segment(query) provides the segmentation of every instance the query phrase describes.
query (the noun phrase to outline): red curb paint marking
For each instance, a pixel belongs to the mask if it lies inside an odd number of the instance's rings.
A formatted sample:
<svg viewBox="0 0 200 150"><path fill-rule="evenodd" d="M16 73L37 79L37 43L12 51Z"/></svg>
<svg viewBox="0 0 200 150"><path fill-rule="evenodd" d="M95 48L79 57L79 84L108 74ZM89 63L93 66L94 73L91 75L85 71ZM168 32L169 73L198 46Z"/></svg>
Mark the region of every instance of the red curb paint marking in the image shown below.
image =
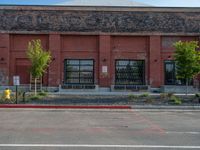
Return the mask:
<svg viewBox="0 0 200 150"><path fill-rule="evenodd" d="M90 106L83 106L85 105L81 106L80 105L78 106L71 105L65 106L67 105L62 106L54 105L31 105L15 104L2 104L1 106L0 104L0 108L37 108L52 109L131 109L131 106L106 106L102 105L96 106L98 105Z"/></svg>

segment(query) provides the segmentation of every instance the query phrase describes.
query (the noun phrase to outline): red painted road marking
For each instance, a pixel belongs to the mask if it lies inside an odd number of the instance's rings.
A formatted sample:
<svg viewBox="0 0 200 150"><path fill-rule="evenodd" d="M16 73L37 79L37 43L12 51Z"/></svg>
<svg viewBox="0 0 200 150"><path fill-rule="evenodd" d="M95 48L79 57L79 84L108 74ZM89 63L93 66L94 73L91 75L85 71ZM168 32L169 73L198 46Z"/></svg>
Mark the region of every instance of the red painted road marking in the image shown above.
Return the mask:
<svg viewBox="0 0 200 150"><path fill-rule="evenodd" d="M132 112L133 112L139 121L141 121L146 122L149 126L149 127L144 129L143 132L146 133L159 133L160 135L164 135L166 133L164 129L162 128L157 124L153 122L149 119L140 114L135 112L132 110L129 111Z"/></svg>
<svg viewBox="0 0 200 150"><path fill-rule="evenodd" d="M37 108L52 109L131 109L131 106L127 106L123 105L118 106L114 105L116 106L100 105L91 105L93 106L87 105L76 105L78 106L74 105L36 105L20 104L2 104L1 103L0 108Z"/></svg>

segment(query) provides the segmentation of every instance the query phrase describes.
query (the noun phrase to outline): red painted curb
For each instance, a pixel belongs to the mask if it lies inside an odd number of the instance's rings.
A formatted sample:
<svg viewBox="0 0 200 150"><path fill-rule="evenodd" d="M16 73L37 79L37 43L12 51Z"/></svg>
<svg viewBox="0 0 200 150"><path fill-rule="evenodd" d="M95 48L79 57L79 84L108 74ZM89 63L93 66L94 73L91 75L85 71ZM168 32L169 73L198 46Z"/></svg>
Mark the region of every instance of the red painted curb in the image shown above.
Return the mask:
<svg viewBox="0 0 200 150"><path fill-rule="evenodd" d="M52 109L131 109L131 106L126 106L122 105L118 106L114 106L100 105L91 105L93 106L86 105L88 106L84 105L59 105L61 106L57 105L34 105L18 104L2 104L1 103L0 108L37 108Z"/></svg>

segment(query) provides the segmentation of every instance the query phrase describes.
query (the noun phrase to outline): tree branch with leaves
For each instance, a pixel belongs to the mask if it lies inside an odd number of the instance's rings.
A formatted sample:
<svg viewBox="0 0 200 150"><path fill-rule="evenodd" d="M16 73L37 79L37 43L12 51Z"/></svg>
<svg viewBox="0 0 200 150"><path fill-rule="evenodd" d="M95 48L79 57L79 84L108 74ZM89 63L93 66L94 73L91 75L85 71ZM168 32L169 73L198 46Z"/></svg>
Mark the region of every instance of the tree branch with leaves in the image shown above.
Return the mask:
<svg viewBox="0 0 200 150"><path fill-rule="evenodd" d="M184 42L180 41L175 43L174 44L175 49L174 59L175 57L176 67L176 77L179 79L185 79L186 81L186 94L188 94L188 88L189 80L194 78L196 75L200 73L200 51L197 51L197 48L199 48L198 43L197 41Z"/></svg>
<svg viewBox="0 0 200 150"><path fill-rule="evenodd" d="M31 74L34 79L35 83L35 95L37 94L37 90L36 85L37 79L42 77L49 65L51 61L51 53L49 51L45 51L42 46L41 41L42 40L36 39L38 40L33 40L28 43L28 47L27 56L31 62L31 66L30 71Z"/></svg>

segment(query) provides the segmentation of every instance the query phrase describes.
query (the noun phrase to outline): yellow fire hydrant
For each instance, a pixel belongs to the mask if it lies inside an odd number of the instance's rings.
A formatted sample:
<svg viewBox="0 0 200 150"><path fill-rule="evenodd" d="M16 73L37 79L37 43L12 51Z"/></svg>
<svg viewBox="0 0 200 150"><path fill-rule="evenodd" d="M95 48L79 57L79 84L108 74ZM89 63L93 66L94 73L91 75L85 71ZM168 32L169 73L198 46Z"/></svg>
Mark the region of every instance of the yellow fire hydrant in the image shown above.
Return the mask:
<svg viewBox="0 0 200 150"><path fill-rule="evenodd" d="M4 97L6 100L10 100L11 90L7 88L4 90Z"/></svg>

